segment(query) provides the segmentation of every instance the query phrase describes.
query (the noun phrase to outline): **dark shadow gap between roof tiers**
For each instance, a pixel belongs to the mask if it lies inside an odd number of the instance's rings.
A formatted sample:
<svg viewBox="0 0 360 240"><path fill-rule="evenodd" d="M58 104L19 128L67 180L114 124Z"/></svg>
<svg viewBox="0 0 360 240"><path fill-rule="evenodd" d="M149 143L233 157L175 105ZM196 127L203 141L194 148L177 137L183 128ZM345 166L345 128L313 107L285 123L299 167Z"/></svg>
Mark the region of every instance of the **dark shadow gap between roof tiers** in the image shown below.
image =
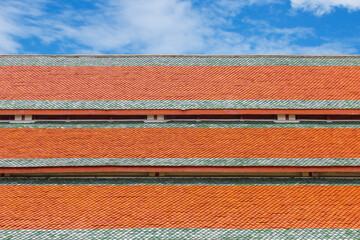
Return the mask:
<svg viewBox="0 0 360 240"><path fill-rule="evenodd" d="M157 109L360 109L360 89L359 85L360 67L360 56L192 56L169 56L153 55L135 56L131 55L107 56L17 56L1 55L0 60L0 109Z"/></svg>
<svg viewBox="0 0 360 240"><path fill-rule="evenodd" d="M359 179L243 179L239 178L229 179L200 178L186 179L69 179L0 179L0 222L0 238L5 239L118 239L359 239L360 184Z"/></svg>

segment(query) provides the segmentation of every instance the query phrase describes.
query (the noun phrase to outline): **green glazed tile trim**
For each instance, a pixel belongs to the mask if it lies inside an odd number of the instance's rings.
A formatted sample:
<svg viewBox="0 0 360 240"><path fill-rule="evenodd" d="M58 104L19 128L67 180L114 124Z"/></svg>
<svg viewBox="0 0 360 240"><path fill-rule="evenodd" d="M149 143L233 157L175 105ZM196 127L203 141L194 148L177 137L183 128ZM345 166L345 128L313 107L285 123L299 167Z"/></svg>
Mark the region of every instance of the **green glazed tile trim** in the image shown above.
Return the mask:
<svg viewBox="0 0 360 240"><path fill-rule="evenodd" d="M290 178L286 177L282 178L227 178L223 177L219 178L203 178L199 177L195 178L173 178L163 177L157 178L153 177L149 178L144 177L128 178L16 178L13 177L9 178L0 178L0 185L76 185L130 185L173 185L188 186L192 185L205 186L209 185L226 186L266 186L289 185L300 185L323 186L331 186L335 185L340 186L360 186L360 178L296 178L292 177Z"/></svg>
<svg viewBox="0 0 360 240"><path fill-rule="evenodd" d="M40 100L0 100L0 109L103 109L107 110L116 109L178 109L182 110L197 109L360 109L360 100L123 100L79 101L74 101L70 100L66 101Z"/></svg>
<svg viewBox="0 0 360 240"><path fill-rule="evenodd" d="M247 55L239 56L220 56L178 55L174 56L154 55L130 55L108 56L23 56L25 55L11 56L0 56L0 66L261 66L265 65L272 66L360 66L360 56L271 56L245 56Z"/></svg>
<svg viewBox="0 0 360 240"><path fill-rule="evenodd" d="M25 123L0 123L0 129L5 128L35 128L58 129L98 128L169 128L240 128L238 129L247 128L317 128L327 128L331 129L340 128L353 128L355 129L360 128L360 122L333 123L327 122L293 123L255 122L250 123L248 122L197 122L193 121L169 122L157 123L145 122L68 122L60 121L58 122L47 122Z"/></svg>
<svg viewBox="0 0 360 240"><path fill-rule="evenodd" d="M0 159L0 167L46 167L53 166L51 167L60 166L227 166L231 167L248 166L329 166L360 166L360 158L291 158L287 159L283 158L50 158L46 159Z"/></svg>
<svg viewBox="0 0 360 240"><path fill-rule="evenodd" d="M356 229L172 229L150 228L136 229L89 229L79 230L75 229L71 230L0 230L0 238L3 239L60 239L64 240L85 239L157 239L229 239L272 239L296 240L299 239L332 239L351 240L360 239L360 230Z"/></svg>

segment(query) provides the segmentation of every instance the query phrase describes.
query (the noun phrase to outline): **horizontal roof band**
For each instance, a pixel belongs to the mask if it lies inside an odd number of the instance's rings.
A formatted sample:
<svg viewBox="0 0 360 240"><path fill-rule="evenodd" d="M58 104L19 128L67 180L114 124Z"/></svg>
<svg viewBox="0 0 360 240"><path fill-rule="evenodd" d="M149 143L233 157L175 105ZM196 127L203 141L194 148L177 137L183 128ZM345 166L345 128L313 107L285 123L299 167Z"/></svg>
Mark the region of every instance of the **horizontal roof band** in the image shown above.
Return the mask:
<svg viewBox="0 0 360 240"><path fill-rule="evenodd" d="M248 167L259 166L300 166L304 167L313 166L360 166L360 158L242 158L169 158L89 158L63 158L33 159L0 159L0 168L12 168L19 167L23 168L28 167L45 167L78 166L177 166L226 166L224 167L231 166L231 167L238 166ZM280 173L283 170L279 169Z"/></svg>
<svg viewBox="0 0 360 240"><path fill-rule="evenodd" d="M195 128L199 129L203 128L208 129L240 129L244 128L257 130L255 129L272 128L297 128L314 129L318 128L333 129L341 128L354 129L360 128L360 123L358 122L337 123L323 122L319 123L315 122L293 124L293 123L271 123L262 122L254 123L246 122L242 123L236 122L187 122L188 121L180 122L167 122L159 123L145 122L147 123L139 122L90 122L55 122L25 123L0 123L0 129L14 129L18 128L33 129L84 129L112 129L151 128Z"/></svg>
<svg viewBox="0 0 360 240"><path fill-rule="evenodd" d="M272 66L360 66L360 56L285 56L255 56L210 56L180 55L176 56L156 55L143 55L95 56L39 56L34 55L30 56L16 56L2 55L0 58L0 66L261 66L265 65Z"/></svg>
<svg viewBox="0 0 360 240"><path fill-rule="evenodd" d="M230 186L208 185L104 185L0 185L0 208L0 229L5 230L25 229L40 230L53 229L105 229L170 228L247 229L330 229L334 228L353 229L360 229L360 187L352 185L289 185L285 185ZM314 220L309 222L309 216ZM88 211L95 208L97 211Z"/></svg>
<svg viewBox="0 0 360 240"><path fill-rule="evenodd" d="M9 102L0 102L1 108L21 107L30 108L32 104L36 108L58 108L73 109L77 108L114 109L175 109L200 109L223 108L227 109L252 108L341 108L359 108L359 103L354 101L360 101L360 90L359 85L360 67L330 67L278 66L184 66L116 67L47 67L12 66L8 67L0 67L0 100ZM54 102L10 102L16 100L28 100L59 101L64 106L59 106Z"/></svg>
<svg viewBox="0 0 360 240"><path fill-rule="evenodd" d="M80 239L165 239L171 239L175 237L181 239L203 239L205 235L213 239L290 239L294 238L305 239L329 239L329 235L333 240L354 239L360 239L360 231L357 229L341 229L337 228L325 229L243 229L219 229L197 228L186 229L176 228L136 228L134 229L76 229L66 230L62 229L58 230L0 230L0 238L5 239L59 239L67 240Z"/></svg>
<svg viewBox="0 0 360 240"><path fill-rule="evenodd" d="M96 110L105 110L146 109L151 110L160 109L176 109L180 110L203 109L257 109L360 109L360 100L130 100L118 101L114 100L90 101L79 101L69 100L65 101L53 100L0 100L0 109L17 109L21 110L28 109L43 109L52 110L50 109L67 110L87 109Z"/></svg>
<svg viewBox="0 0 360 240"><path fill-rule="evenodd" d="M17 128L2 128L0 132L1 136L0 149L0 159L38 159L61 158L120 158L124 159L133 158L161 158L165 159L170 158L210 159L222 158L235 159L260 158L285 158L289 159L304 158L338 158L355 159L360 158L360 128L77 128L73 129Z"/></svg>
<svg viewBox="0 0 360 240"><path fill-rule="evenodd" d="M241 186L246 185L250 186L259 185L269 186L286 185L306 185L329 186L337 185L338 186L360 186L360 179L356 178L228 178L208 178L204 177L190 178L168 178L164 177L160 178L85 178L42 178L0 178L0 185L26 185L24 186L33 185L90 185L95 185L99 186L108 185L160 185L158 186L167 185L174 185L199 186L206 185L229 186Z"/></svg>
<svg viewBox="0 0 360 240"><path fill-rule="evenodd" d="M290 174L290 176L300 176L295 173L306 173L310 173L329 174L356 174L360 173L360 166L225 166L145 166L63 166L59 167L53 166L51 167L12 167L8 168L4 167L0 167L0 174L5 174L5 176L14 176L18 174L25 176L30 176L34 174L42 176L59 176L59 174L65 176L69 174L73 176L80 175L85 173L89 176L95 176L99 174L124 174L128 176L127 174L145 177L149 176L149 173L164 173L164 175L169 176L179 174L185 176L205 176L201 174L209 174L213 176L224 176L223 174L231 174L235 175L242 174L261 175L265 176L269 174L281 176L281 174Z"/></svg>
<svg viewBox="0 0 360 240"><path fill-rule="evenodd" d="M103 109L36 109L0 109L0 115L71 115L80 115L84 116L97 115L123 115L133 115L170 115L174 116L183 115L216 115L221 118L219 115L248 115L252 114L259 115L287 114L306 115L360 115L360 109L192 109L188 110L174 109L119 109L115 110L113 109L109 110Z"/></svg>

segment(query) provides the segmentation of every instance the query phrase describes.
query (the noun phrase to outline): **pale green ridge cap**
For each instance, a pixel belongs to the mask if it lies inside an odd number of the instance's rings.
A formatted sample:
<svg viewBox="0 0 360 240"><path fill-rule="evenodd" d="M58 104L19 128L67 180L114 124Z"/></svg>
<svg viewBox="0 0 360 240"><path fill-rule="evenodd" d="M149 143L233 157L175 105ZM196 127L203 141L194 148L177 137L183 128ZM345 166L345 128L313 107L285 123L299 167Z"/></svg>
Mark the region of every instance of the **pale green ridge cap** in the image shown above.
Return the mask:
<svg viewBox="0 0 360 240"><path fill-rule="evenodd" d="M184 228L180 229L172 228L137 228L133 229L86 229L56 230L0 230L0 239L41 239L45 240L52 239L70 240L79 239L155 239L192 239L242 239L246 240L263 239L295 240L300 239L327 239L350 240L360 239L360 233L359 229L273 229L206 229Z"/></svg>
<svg viewBox="0 0 360 240"><path fill-rule="evenodd" d="M360 56L313 56L263 55L100 55L96 56L76 55L78 56L64 55L2 55L0 58L0 66L360 66Z"/></svg>
<svg viewBox="0 0 360 240"><path fill-rule="evenodd" d="M360 100L112 100L80 101L66 100L62 101L54 100L0 100L0 109L95 109L111 110L132 109L177 109L181 110L200 109L360 109Z"/></svg>
<svg viewBox="0 0 360 240"><path fill-rule="evenodd" d="M0 123L0 129L5 128L35 128L58 129L75 129L84 128L91 129L112 128L116 129L125 128L221 128L219 129L229 128L240 129L245 128L249 129L268 128L302 128L306 129L319 128L325 128L329 129L336 128L345 128L349 129L353 128L355 129L360 128L360 122L315 122L285 123L263 122L242 122L238 121L230 122L213 121L209 122L204 121L200 122L190 121L173 121L157 123L145 122L113 122L109 121L87 122L75 122L54 121L50 122L20 123L10 123L8 122Z"/></svg>
<svg viewBox="0 0 360 240"><path fill-rule="evenodd" d="M314 166L360 166L360 158L62 158L30 159L2 159L0 161L0 167L48 167L71 166L205 166L228 167L238 167L245 166L243 167L266 166L299 166L303 167Z"/></svg>

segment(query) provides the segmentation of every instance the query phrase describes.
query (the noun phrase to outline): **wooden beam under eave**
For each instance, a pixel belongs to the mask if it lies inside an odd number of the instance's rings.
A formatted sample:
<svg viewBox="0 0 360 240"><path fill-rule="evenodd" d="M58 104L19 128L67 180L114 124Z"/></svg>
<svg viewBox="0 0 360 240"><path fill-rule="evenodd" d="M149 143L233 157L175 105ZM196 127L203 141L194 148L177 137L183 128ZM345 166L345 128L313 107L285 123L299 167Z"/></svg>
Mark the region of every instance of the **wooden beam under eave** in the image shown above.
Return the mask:
<svg viewBox="0 0 360 240"><path fill-rule="evenodd" d="M187 110L173 109L165 110L167 109L151 109L147 110L137 109L105 110L89 109L64 110L52 109L0 109L0 115L47 115L152 115L156 114L169 115L202 115L200 114L209 115L220 115L229 114L233 115L240 114L280 114L313 115L360 115L360 109L191 109Z"/></svg>

